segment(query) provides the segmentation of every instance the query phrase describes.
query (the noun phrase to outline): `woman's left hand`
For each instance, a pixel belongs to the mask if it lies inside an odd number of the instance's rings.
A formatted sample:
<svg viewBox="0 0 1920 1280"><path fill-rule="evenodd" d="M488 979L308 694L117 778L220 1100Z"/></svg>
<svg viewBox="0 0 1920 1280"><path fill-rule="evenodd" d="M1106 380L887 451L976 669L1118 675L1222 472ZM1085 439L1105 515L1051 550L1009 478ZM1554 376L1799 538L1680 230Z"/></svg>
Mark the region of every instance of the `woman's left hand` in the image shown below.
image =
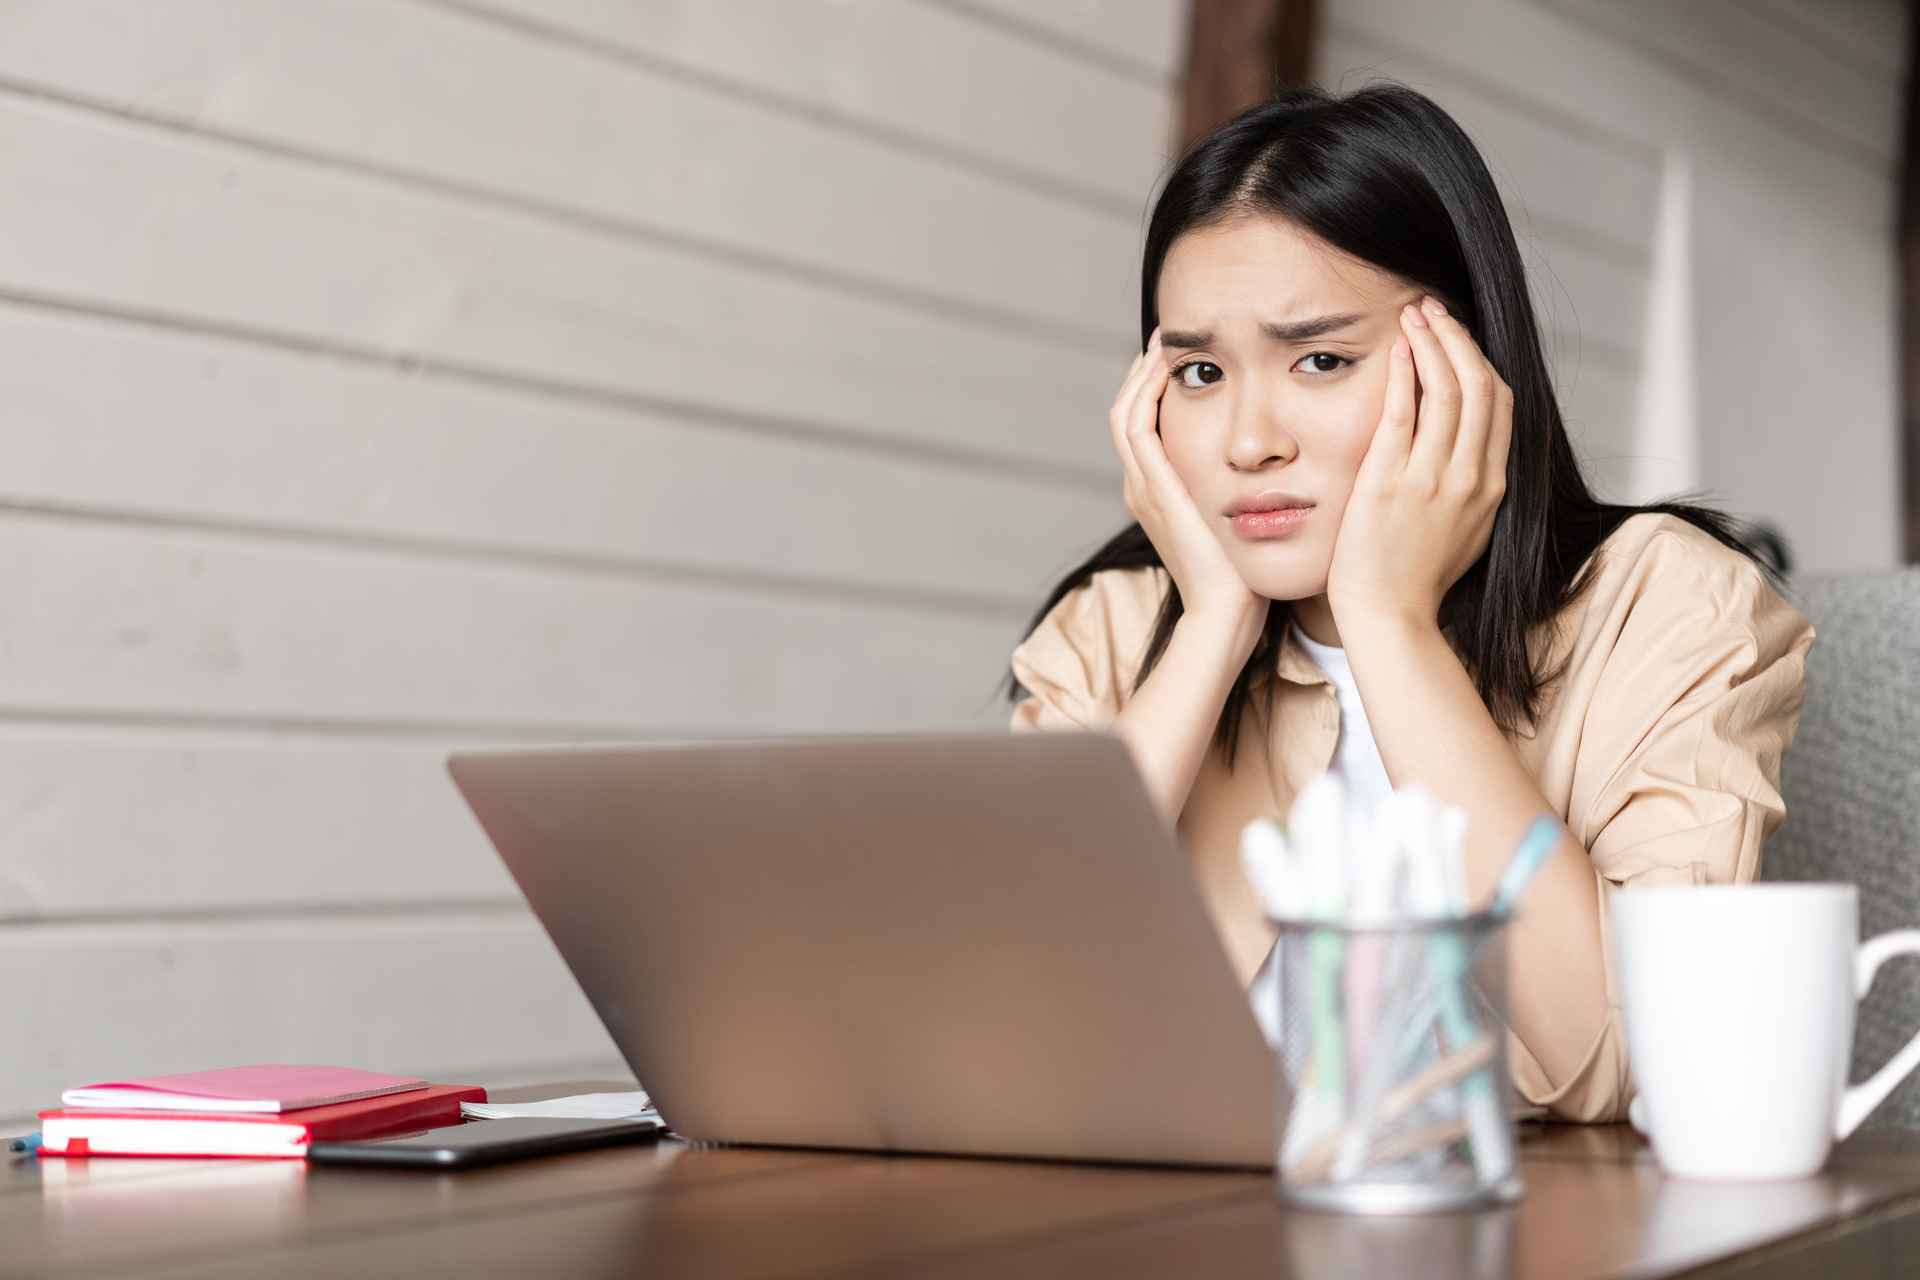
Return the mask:
<svg viewBox="0 0 1920 1280"><path fill-rule="evenodd" d="M1436 622L1443 594L1484 554L1505 488L1506 464L1512 429L1513 396L1467 331L1434 298L1402 309L1402 333L1389 356L1388 384L1381 422L1360 468L1338 533L1329 579L1329 602L1340 626L1362 617L1391 617L1429 627Z"/></svg>
<svg viewBox="0 0 1920 1280"><path fill-rule="evenodd" d="M1402 334L1390 356L1383 418L1361 465L1337 535L1328 590L1334 619L1388 777L1396 787L1416 783L1467 813L1466 872L1474 902L1489 901L1520 835L1541 812L1557 812L1491 713L1465 664L1436 624L1442 596L1485 552L1504 491L1514 398L1467 332L1431 298L1401 312ZM1527 909L1511 928L1510 1024L1552 1083L1563 1084L1576 1077L1608 1019L1599 881L1587 851L1567 833L1528 891Z"/></svg>

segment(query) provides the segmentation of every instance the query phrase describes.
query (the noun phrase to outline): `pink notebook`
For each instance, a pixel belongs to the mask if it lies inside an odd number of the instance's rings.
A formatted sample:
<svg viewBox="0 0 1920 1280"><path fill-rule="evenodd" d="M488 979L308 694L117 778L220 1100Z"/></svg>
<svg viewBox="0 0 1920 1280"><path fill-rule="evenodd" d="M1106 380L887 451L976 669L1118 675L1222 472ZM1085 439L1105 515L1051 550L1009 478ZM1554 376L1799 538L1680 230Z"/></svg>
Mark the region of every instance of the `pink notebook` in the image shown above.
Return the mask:
<svg viewBox="0 0 1920 1280"><path fill-rule="evenodd" d="M427 1088L427 1081L352 1069L314 1065L256 1065L95 1084L65 1090L61 1102L69 1109L115 1109L229 1112L284 1112Z"/></svg>

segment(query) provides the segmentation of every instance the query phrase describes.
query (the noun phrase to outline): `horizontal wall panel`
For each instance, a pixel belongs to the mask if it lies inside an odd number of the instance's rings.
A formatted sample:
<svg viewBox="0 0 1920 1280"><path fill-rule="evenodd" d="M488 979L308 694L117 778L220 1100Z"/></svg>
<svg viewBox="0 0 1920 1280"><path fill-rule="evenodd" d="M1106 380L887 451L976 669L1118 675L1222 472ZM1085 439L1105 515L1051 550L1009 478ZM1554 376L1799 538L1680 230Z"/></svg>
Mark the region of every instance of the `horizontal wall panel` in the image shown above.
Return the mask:
<svg viewBox="0 0 1920 1280"><path fill-rule="evenodd" d="M1161 0L927 0L953 10L999 18L1014 30L1024 30L1043 38L1050 35L1066 44L1080 46L1116 65L1136 68L1146 74L1174 81L1183 69L1188 36L1186 6Z"/></svg>
<svg viewBox="0 0 1920 1280"><path fill-rule="evenodd" d="M0 417L0 501L181 516L283 529L419 540L486 551L531 552L895 589L914 594L960 593L1022 609L1073 558L1126 523L1116 481L1112 494L1000 478L916 462L415 375L390 367L362 367L159 329L0 306L0 393L16 410Z"/></svg>
<svg viewBox="0 0 1920 1280"><path fill-rule="evenodd" d="M491 725L621 733L758 734L942 728L998 720L993 691L1021 629L1019 621L644 581L616 575L502 567L61 520L0 519L0 715L9 711L233 717L295 721Z"/></svg>
<svg viewBox="0 0 1920 1280"><path fill-rule="evenodd" d="M1818 39L1807 39L1805 25L1821 31L1829 4L1805 4L1796 15L1772 13L1739 0L1694 0L1678 5L1646 0L1541 0L1545 7L1580 18L1653 57L1672 59L1675 73L1695 76L1708 91L1725 94L1791 118L1799 117L1891 162L1900 110L1897 76L1862 74L1858 61ZM1901 36L1893 5L1884 5L1886 36L1891 44Z"/></svg>
<svg viewBox="0 0 1920 1280"><path fill-rule="evenodd" d="M1878 0L1745 0L1744 8L1756 17L1769 18L1822 44L1829 52L1852 64L1864 74L1880 74L1897 81L1905 66L1906 34L1897 7Z"/></svg>
<svg viewBox="0 0 1920 1280"><path fill-rule="evenodd" d="M518 892L445 772L448 752L478 743L452 739L332 738L300 734L0 722L0 920L232 911L259 908L333 910L344 905L472 904L515 900Z"/></svg>
<svg viewBox="0 0 1920 1280"><path fill-rule="evenodd" d="M0 1115L22 1116L58 1104L60 1089L85 1082L262 1062L327 1063L463 1083L552 1063L554 1077L575 1077L586 1063L614 1069L618 1053L536 921L522 910L489 915L341 920L268 919L234 923L0 927L0 1024L8 1027L9 1051L0 1057Z"/></svg>
<svg viewBox="0 0 1920 1280"><path fill-rule="evenodd" d="M1106 355L1053 348L1022 333L989 329L680 255L665 248L552 225L434 195L33 102L0 98L0 289L56 294L108 307L157 310L240 329L479 369L599 394L651 397L759 416L809 429L1114 471L1102 415L1128 359L1124 342Z"/></svg>
<svg viewBox="0 0 1920 1280"><path fill-rule="evenodd" d="M162 8L129 0L62 0L40 11L62 56L43 57L24 20L0 32L0 72L22 82L58 87L61 67L109 64L141 51L192 42L174 61L122 72L112 102L211 131L230 129L321 153L359 159L712 243L1124 337L1139 217L1061 201L680 80L671 80L440 7L381 0L174 0Z"/></svg>
<svg viewBox="0 0 1920 1280"><path fill-rule="evenodd" d="M1459 0L1444 6L1409 4L1402 0L1342 0L1326 14L1328 28L1410 54L1416 67L1480 68L1478 75L1518 98L1543 104L1617 136L1643 139L1656 148L1668 139L1700 154L1719 151L1732 163L1767 168L1783 164L1800 171L1804 186L1778 188L1776 195L1789 203L1814 199L1830 208L1882 201L1888 177L1883 162L1869 158L1859 144L1819 127L1816 132L1783 127L1738 98L1717 93L1708 78L1648 56L1645 47L1604 34L1598 22L1579 22L1537 0ZM1418 81L1423 73L1387 60L1373 70Z"/></svg>
<svg viewBox="0 0 1920 1280"><path fill-rule="evenodd" d="M975 721L987 705L1019 629L1018 621L635 580L619 575L498 568L149 530L18 519L0 522L0 569L11 588L0 604L0 709L261 717L297 721L511 725L605 732L779 733L954 726Z"/></svg>
<svg viewBox="0 0 1920 1280"><path fill-rule="evenodd" d="M1157 87L937 6L888 0L703 0L665 13L617 0L445 0L465 12L523 22L532 30L595 44L614 56L679 67L712 79L723 92L736 85L753 98L775 93L795 105L873 128L965 167L976 158L1017 184L1102 195L1111 208L1138 207L1165 161L1171 86ZM981 93L982 68L992 68L993 92ZM1169 0L1156 0L1164 10L1179 8Z"/></svg>

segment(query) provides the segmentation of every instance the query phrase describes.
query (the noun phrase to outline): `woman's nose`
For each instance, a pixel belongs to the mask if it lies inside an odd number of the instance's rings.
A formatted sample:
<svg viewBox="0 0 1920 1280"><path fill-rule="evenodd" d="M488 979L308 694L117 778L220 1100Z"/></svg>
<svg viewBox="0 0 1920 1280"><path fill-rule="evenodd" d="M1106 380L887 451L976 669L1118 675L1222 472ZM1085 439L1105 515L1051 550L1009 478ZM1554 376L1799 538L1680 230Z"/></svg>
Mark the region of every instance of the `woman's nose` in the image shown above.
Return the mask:
<svg viewBox="0 0 1920 1280"><path fill-rule="evenodd" d="M1259 403L1247 406L1235 415L1227 456L1228 465L1236 471L1251 472L1292 461L1298 452L1297 442L1281 421L1275 407L1263 396Z"/></svg>

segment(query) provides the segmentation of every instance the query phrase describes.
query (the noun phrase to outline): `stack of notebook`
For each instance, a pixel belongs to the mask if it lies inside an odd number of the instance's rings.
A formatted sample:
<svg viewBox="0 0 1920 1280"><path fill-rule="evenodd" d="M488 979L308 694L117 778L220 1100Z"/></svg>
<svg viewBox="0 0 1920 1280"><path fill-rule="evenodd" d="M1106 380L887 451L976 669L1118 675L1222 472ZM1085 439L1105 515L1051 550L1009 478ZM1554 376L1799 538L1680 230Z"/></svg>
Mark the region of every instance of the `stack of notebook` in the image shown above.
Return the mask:
<svg viewBox="0 0 1920 1280"><path fill-rule="evenodd" d="M42 1113L41 1155L205 1156L303 1158L310 1143L381 1138L460 1123L462 1102L485 1103L485 1089L469 1086L433 1085L426 1081L344 1068L298 1065L259 1065L87 1085L63 1092L63 1109Z"/></svg>

